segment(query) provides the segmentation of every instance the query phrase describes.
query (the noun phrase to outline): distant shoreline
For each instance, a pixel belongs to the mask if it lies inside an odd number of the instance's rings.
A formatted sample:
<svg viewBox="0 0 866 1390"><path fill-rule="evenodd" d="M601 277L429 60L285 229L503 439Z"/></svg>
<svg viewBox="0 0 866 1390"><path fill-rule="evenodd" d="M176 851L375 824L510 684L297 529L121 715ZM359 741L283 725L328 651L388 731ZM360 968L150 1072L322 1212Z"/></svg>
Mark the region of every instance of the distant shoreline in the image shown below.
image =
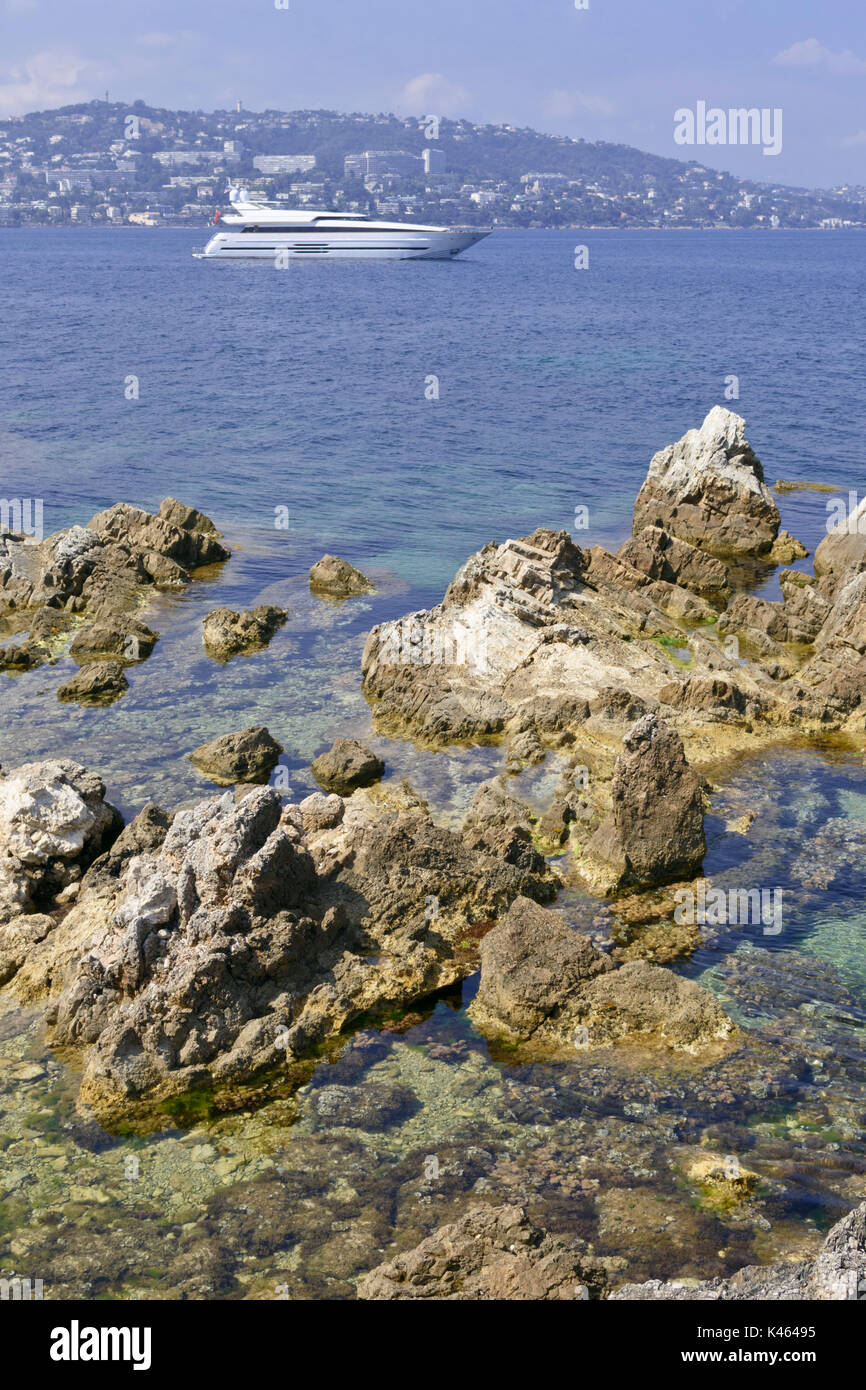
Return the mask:
<svg viewBox="0 0 866 1390"><path fill-rule="evenodd" d="M844 227L756 227L704 226L698 225L670 227L629 227L573 225L554 227L529 227L499 226L492 228L492 232L569 232L644 233L672 234L686 232L769 235L784 233L797 234L816 232L826 234L866 231L866 222ZM206 233L214 224L209 222L201 225L185 226L174 224L143 226L101 224L78 225L69 223L48 225L36 224L24 226L0 225L0 232L59 231L78 232L101 231L150 233L162 231Z"/></svg>

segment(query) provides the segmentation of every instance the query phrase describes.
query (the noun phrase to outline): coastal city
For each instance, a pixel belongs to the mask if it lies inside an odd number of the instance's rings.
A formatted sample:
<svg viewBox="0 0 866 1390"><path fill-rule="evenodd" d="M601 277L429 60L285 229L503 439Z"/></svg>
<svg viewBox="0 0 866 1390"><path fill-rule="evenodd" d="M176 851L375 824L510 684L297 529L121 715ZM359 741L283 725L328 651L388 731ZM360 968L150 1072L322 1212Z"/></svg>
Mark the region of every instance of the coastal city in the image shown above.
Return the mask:
<svg viewBox="0 0 866 1390"><path fill-rule="evenodd" d="M254 198L284 203L287 208L330 208L369 217L504 227L840 229L866 226L866 187L850 185L814 191L745 180L699 163L645 153L631 146L548 135L510 125L483 125L431 116L405 118L313 111L251 113L239 99L233 110L186 112L104 99L0 120L0 226L202 226L226 203L229 185L243 184Z"/></svg>

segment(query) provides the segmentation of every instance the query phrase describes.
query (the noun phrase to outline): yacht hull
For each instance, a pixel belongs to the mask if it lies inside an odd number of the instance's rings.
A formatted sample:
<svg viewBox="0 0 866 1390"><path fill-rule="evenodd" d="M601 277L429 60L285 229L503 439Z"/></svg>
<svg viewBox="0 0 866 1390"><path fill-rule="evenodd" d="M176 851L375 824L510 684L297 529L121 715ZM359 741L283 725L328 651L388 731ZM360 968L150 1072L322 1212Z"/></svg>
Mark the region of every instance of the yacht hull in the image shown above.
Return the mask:
<svg viewBox="0 0 866 1390"><path fill-rule="evenodd" d="M489 234L485 231L476 232L466 231L416 232L411 227L394 232L350 231L334 234L328 231L270 234L266 231L225 231L216 233L203 250L194 253L198 259L233 260L262 260L274 263L285 260L346 259L380 260L407 259L451 259Z"/></svg>

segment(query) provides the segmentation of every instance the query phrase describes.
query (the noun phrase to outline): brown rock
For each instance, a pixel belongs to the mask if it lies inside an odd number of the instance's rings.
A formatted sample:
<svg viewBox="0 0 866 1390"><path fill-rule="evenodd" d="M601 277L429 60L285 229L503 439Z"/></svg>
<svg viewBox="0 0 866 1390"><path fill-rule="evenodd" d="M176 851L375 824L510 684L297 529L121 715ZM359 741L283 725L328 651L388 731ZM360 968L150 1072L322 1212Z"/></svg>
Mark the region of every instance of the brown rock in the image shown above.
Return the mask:
<svg viewBox="0 0 866 1390"><path fill-rule="evenodd" d="M314 564L309 573L310 587L315 592L341 598L374 592L374 586L362 573L346 561L336 556L326 554L321 560Z"/></svg>
<svg viewBox="0 0 866 1390"><path fill-rule="evenodd" d="M764 479L763 468L745 437L745 420L725 408L717 406L710 411L699 430L690 430L679 442L655 454L634 507L634 531L637 536L647 525L658 527L721 558L768 556L780 530L780 515Z"/></svg>
<svg viewBox="0 0 866 1390"><path fill-rule="evenodd" d="M521 1206L488 1207L476 1206L457 1222L443 1227L413 1249L378 1267L359 1281L356 1292L361 1300L431 1299L451 1301L532 1300L586 1300L591 1285L598 1290L606 1281L600 1262L582 1254L562 1240L533 1227Z"/></svg>
<svg viewBox="0 0 866 1390"><path fill-rule="evenodd" d="M83 704L107 705L122 696L128 688L128 682L124 674L123 664L116 662L101 662L97 661L84 666L76 675L62 685L58 690L58 698L62 701L76 701Z"/></svg>
<svg viewBox="0 0 866 1390"><path fill-rule="evenodd" d="M226 661L235 655L244 652L259 650L267 646L274 634L287 620L288 614L285 610L269 605L263 605L254 609L240 612L225 607L219 608L206 615L203 621L203 643L208 654L219 660Z"/></svg>
<svg viewBox="0 0 866 1390"><path fill-rule="evenodd" d="M220 736L201 746L189 755L191 762L211 780L220 785L232 785L239 782L266 783L283 750L264 726L254 726L244 730Z"/></svg>
<svg viewBox="0 0 866 1390"><path fill-rule="evenodd" d="M687 763L680 736L653 713L639 720L628 733L615 766L612 787L612 812L587 845L587 864L581 863L581 869L606 887L649 886L692 876L699 871L706 849L703 826L703 801L700 781Z"/></svg>
<svg viewBox="0 0 866 1390"><path fill-rule="evenodd" d="M357 740L338 738L328 751L316 758L311 765L312 775L325 791L345 795L360 787L366 786L380 779L384 772L385 765L381 759Z"/></svg>

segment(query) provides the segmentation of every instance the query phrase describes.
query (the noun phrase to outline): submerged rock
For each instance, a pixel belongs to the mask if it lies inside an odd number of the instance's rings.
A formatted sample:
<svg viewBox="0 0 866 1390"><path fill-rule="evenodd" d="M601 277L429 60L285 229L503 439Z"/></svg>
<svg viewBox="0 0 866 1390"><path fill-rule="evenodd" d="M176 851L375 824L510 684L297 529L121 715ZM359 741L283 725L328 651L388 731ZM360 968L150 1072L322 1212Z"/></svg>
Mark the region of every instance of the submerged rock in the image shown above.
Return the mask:
<svg viewBox="0 0 866 1390"><path fill-rule="evenodd" d="M339 557L327 554L319 561L313 565L309 573L310 588L315 592L341 598L374 592L374 584L352 565Z"/></svg>
<svg viewBox="0 0 866 1390"><path fill-rule="evenodd" d="M586 877L607 891L625 887L646 887L694 876L699 871L707 850L703 825L703 798L700 780L687 763L681 737L655 714L648 714L631 728L623 741L623 750L615 764L612 788L612 813L590 840L580 867Z"/></svg>
<svg viewBox="0 0 866 1390"><path fill-rule="evenodd" d="M658 527L721 558L769 555L780 529L780 515L765 480L762 467L746 438L743 418L718 405L709 412L700 429L691 430L678 442L655 454L634 508L634 526L636 535L648 526Z"/></svg>
<svg viewBox="0 0 866 1390"><path fill-rule="evenodd" d="M532 1226L523 1207L478 1205L457 1221L441 1228L413 1249L380 1266L358 1281L357 1294L361 1300L430 1299L451 1301L528 1300L586 1300L591 1286L597 1290L607 1282L603 1264L582 1250Z"/></svg>
<svg viewBox="0 0 866 1390"><path fill-rule="evenodd" d="M357 740L338 738L329 750L316 758L311 765L311 772L316 780L326 791L343 795L350 794L354 789L369 785L382 777L385 769L384 761Z"/></svg>
<svg viewBox="0 0 866 1390"><path fill-rule="evenodd" d="M191 763L218 785L233 785L239 782L263 783L267 781L283 750L264 726L253 726L244 730L220 736L194 750L189 756Z"/></svg>
<svg viewBox="0 0 866 1390"><path fill-rule="evenodd" d="M862 1299L866 1293L866 1203L863 1203L836 1224L829 1233L820 1251L814 1258L795 1263L745 1267L730 1278L688 1283L652 1280L642 1284L626 1284L610 1296L613 1300L720 1301L795 1301L799 1300L842 1301Z"/></svg>
<svg viewBox="0 0 866 1390"><path fill-rule="evenodd" d="M288 611L269 605L263 605L253 609L239 612L225 607L214 610L203 619L203 643L208 654L219 660L226 661L239 653L259 650L266 647L277 630L284 625L288 618Z"/></svg>
<svg viewBox="0 0 866 1390"><path fill-rule="evenodd" d="M83 704L107 705L122 696L129 687L123 665L118 662L95 662L85 666L58 689L58 698L62 701L76 701Z"/></svg>

